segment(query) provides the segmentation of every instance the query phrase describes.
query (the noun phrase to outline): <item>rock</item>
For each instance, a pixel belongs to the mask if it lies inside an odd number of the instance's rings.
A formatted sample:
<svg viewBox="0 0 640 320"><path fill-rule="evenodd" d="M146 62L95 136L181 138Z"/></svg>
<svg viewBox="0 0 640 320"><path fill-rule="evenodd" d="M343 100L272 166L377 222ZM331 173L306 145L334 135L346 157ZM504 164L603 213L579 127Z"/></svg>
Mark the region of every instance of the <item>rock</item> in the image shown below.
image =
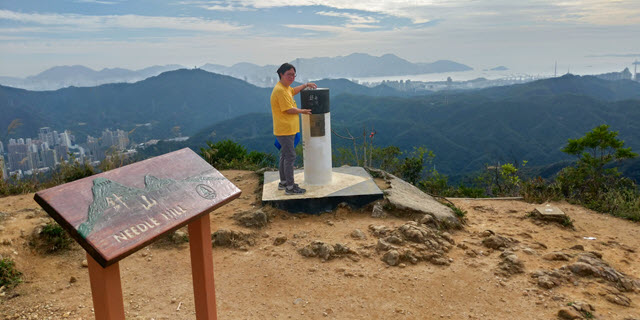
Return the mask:
<svg viewBox="0 0 640 320"><path fill-rule="evenodd" d="M334 246L334 250L335 254L339 255L356 254L358 254L357 253L345 245L340 243L336 243Z"/></svg>
<svg viewBox="0 0 640 320"><path fill-rule="evenodd" d="M278 246L283 244L288 240L286 236L282 235L280 235L275 238L273 242L274 245Z"/></svg>
<svg viewBox="0 0 640 320"><path fill-rule="evenodd" d="M526 254L530 255L534 255L538 253L534 250L530 248L524 248L522 251Z"/></svg>
<svg viewBox="0 0 640 320"><path fill-rule="evenodd" d="M88 262L86 259L82 261L81 266L87 268L88 266Z"/></svg>
<svg viewBox="0 0 640 320"><path fill-rule="evenodd" d="M395 266L399 264L400 259L400 255L398 251L394 250L390 250L383 255L382 260L386 263L391 266Z"/></svg>
<svg viewBox="0 0 640 320"><path fill-rule="evenodd" d="M482 244L487 247L492 249L499 250L505 249L510 247L517 241L513 239L508 238L498 235L492 235L482 240Z"/></svg>
<svg viewBox="0 0 640 320"><path fill-rule="evenodd" d="M356 229L352 231L350 235L353 239L360 240L365 240L366 238L366 236L364 232L359 229Z"/></svg>
<svg viewBox="0 0 640 320"><path fill-rule="evenodd" d="M370 225L369 228L372 232L375 237L381 237L385 236L391 232L391 229L388 227L383 225L373 226L375 225Z"/></svg>
<svg viewBox="0 0 640 320"><path fill-rule="evenodd" d="M267 225L269 221L268 215L261 209L257 209L259 210L243 212L234 215L233 218L241 225L246 227L255 228L261 228Z"/></svg>
<svg viewBox="0 0 640 320"><path fill-rule="evenodd" d="M561 319L573 320L574 319L581 319L583 318L581 313L572 308L571 309L567 308L562 308L558 313L558 317Z"/></svg>
<svg viewBox="0 0 640 320"><path fill-rule="evenodd" d="M504 251L501 255L502 261L498 265L499 269L497 273L505 276L509 276L520 273L524 273L524 264L513 252L509 251Z"/></svg>
<svg viewBox="0 0 640 320"><path fill-rule="evenodd" d="M599 274L598 273L598 269L588 264L580 262L577 262L577 263L570 265L569 268L573 273L579 276L591 276Z"/></svg>
<svg viewBox="0 0 640 320"><path fill-rule="evenodd" d="M591 253L582 253L579 257L577 262L567 267L576 275L585 277L588 276L592 276L600 278L604 281L608 281L614 284L617 289L627 292L631 292L640 290L640 281L630 278L616 270L603 261L595 255Z"/></svg>
<svg viewBox="0 0 640 320"><path fill-rule="evenodd" d="M346 256L350 258L354 261L359 260L357 257L357 253L346 245L338 243L333 246L327 243L317 240L298 250L300 254L306 257L319 257L326 261L337 257L341 257Z"/></svg>
<svg viewBox="0 0 640 320"><path fill-rule="evenodd" d="M551 261L568 261L571 259L571 255L562 252L556 251L552 252L550 252L542 256L543 259Z"/></svg>
<svg viewBox="0 0 640 320"><path fill-rule="evenodd" d="M584 246L582 245L575 245L569 249L575 250L584 251Z"/></svg>
<svg viewBox="0 0 640 320"><path fill-rule="evenodd" d="M484 230L480 235L485 238L495 235L495 234L496 233L491 230Z"/></svg>
<svg viewBox="0 0 640 320"><path fill-rule="evenodd" d="M372 212L371 216L375 218L386 218L387 216L386 212L384 211L383 206L380 202L376 202L373 206Z"/></svg>
<svg viewBox="0 0 640 320"><path fill-rule="evenodd" d="M379 240L378 238L378 242L376 246L376 250L381 251L387 251L391 249L397 249L397 247L390 244L383 239L381 237Z"/></svg>
<svg viewBox="0 0 640 320"><path fill-rule="evenodd" d="M189 237L187 233L183 231L179 230L176 230L176 231L170 234L169 237L170 241L174 243L175 244L179 244L184 243L189 241Z"/></svg>
<svg viewBox="0 0 640 320"><path fill-rule="evenodd" d="M383 239L387 242L396 245L402 245L403 241L401 238L392 235L385 238Z"/></svg>
<svg viewBox="0 0 640 320"><path fill-rule="evenodd" d="M459 228L463 225L452 209L442 204L429 195L423 192L416 187L388 173L390 187L385 190L386 198L391 206L400 210L406 210L431 215L440 224L446 227Z"/></svg>
<svg viewBox="0 0 640 320"><path fill-rule="evenodd" d="M437 265L448 265L450 264L450 260L443 257L435 257L429 260L432 264Z"/></svg>
<svg viewBox="0 0 640 320"><path fill-rule="evenodd" d="M250 234L232 230L220 229L212 234L212 244L215 248L216 246L223 247L240 248L246 246L246 245L251 246L255 245L255 234L252 233Z"/></svg>
<svg viewBox="0 0 640 320"><path fill-rule="evenodd" d="M577 311L583 313L583 314L588 312L591 313L595 311L595 308L590 304L585 302L579 301L575 301L571 303L571 307Z"/></svg>
<svg viewBox="0 0 640 320"><path fill-rule="evenodd" d="M619 305L623 306L628 307L631 305L631 300L620 292L616 292L615 290L607 289L608 292L603 293L605 299L610 302Z"/></svg>
<svg viewBox="0 0 640 320"><path fill-rule="evenodd" d="M559 285L559 284L554 281L551 277L545 275L545 276L538 277L537 282L538 286L545 289L550 289L555 287Z"/></svg>
<svg viewBox="0 0 640 320"><path fill-rule="evenodd" d="M429 214L425 214L420 220L419 218L419 223L431 226L437 227L437 223L433 216L432 216Z"/></svg>
<svg viewBox="0 0 640 320"><path fill-rule="evenodd" d="M443 232L439 235L448 242L453 245L455 245L455 241L452 237L448 232Z"/></svg>

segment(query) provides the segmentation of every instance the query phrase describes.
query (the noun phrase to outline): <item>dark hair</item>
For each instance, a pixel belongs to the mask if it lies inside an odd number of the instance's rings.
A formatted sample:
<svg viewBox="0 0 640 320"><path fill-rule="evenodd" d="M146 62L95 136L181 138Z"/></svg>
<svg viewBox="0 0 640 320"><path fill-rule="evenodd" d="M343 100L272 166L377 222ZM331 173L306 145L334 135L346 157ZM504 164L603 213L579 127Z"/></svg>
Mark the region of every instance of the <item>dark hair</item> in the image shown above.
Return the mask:
<svg viewBox="0 0 640 320"><path fill-rule="evenodd" d="M279 67L277 71L280 80L283 74L284 75L285 72L291 69L292 69L297 72L295 68L292 64L288 63L284 63Z"/></svg>

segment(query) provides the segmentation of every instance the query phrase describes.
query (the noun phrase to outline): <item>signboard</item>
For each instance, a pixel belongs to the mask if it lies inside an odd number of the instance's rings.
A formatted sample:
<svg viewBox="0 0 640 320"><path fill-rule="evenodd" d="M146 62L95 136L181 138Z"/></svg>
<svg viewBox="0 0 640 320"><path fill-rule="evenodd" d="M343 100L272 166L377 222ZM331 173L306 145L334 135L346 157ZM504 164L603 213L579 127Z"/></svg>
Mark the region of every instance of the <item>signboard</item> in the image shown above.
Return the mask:
<svg viewBox="0 0 640 320"><path fill-rule="evenodd" d="M154 241L157 237L179 228L240 196L241 191L221 174L193 151L187 148L52 188L36 193L35 200L103 267L111 265Z"/></svg>

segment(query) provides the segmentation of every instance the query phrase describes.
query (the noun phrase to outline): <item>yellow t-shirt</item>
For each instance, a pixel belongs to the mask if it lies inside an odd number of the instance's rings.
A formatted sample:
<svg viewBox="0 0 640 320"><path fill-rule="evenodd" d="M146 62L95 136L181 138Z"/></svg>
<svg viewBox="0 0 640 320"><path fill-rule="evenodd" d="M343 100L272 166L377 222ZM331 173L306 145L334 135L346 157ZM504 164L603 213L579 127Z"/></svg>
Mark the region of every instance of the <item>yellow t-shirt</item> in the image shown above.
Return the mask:
<svg viewBox="0 0 640 320"><path fill-rule="evenodd" d="M294 135L300 131L299 118L298 114L287 114L285 111L291 108L297 108L297 105L293 97L294 93L294 89L290 87L286 87L280 82L278 82L272 92L270 100L271 104L273 123L273 132L275 136Z"/></svg>

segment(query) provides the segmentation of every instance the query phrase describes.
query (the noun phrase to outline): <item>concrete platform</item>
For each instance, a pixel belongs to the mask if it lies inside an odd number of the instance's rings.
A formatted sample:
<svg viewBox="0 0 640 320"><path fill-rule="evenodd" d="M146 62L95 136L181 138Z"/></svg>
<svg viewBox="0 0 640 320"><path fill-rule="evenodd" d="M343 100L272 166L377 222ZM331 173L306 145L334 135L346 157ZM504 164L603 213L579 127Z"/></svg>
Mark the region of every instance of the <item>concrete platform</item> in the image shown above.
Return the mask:
<svg viewBox="0 0 640 320"><path fill-rule="evenodd" d="M304 170L294 170L295 182L308 191L302 195L285 195L284 190L278 190L279 175L277 171L265 172L262 199L263 204L270 204L277 208L293 213L304 213L315 214L332 211L342 202L349 204L352 208L359 208L369 203L383 198L383 193L377 186L370 175L361 167L341 167L333 168L332 183L328 185L318 186L304 185Z"/></svg>

